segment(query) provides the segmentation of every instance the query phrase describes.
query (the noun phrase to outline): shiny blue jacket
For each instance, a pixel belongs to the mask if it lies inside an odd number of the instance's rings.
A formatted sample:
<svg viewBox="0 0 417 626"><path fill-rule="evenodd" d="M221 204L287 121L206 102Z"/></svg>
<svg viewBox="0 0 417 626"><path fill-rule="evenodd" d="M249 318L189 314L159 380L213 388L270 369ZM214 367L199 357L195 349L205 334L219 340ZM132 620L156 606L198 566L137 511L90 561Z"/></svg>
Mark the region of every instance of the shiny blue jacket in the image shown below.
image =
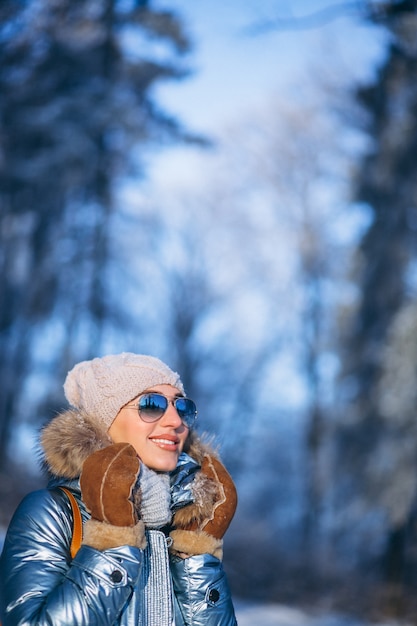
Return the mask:
<svg viewBox="0 0 417 626"><path fill-rule="evenodd" d="M221 561L213 556L206 554L180 559L169 554L165 534L158 530L146 531L148 544L144 550L127 545L101 551L83 544L73 560L69 554L73 528L72 509L66 494L58 487L62 485L71 489L79 504L84 522L90 517L81 499L78 478L54 478L45 489L33 492L26 496L16 511L9 526L0 560L1 599L0 604L0 618L3 626L109 626L118 624L125 626L237 626L228 584ZM52 467L58 467L54 453L50 454ZM50 451L46 442L46 461ZM71 439L65 446L71 446L75 442ZM66 474L75 472L72 467Z"/></svg>

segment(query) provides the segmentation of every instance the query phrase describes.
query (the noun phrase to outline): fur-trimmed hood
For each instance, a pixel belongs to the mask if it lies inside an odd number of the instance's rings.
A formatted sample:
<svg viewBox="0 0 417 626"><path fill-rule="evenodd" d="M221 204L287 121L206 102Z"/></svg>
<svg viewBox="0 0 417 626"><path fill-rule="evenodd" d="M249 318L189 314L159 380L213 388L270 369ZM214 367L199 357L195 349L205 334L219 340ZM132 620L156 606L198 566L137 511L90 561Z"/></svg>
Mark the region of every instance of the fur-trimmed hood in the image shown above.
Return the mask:
<svg viewBox="0 0 417 626"><path fill-rule="evenodd" d="M108 434L97 426L97 420L83 412L72 409L68 409L55 417L43 428L40 438L43 464L51 475L72 479L77 478L80 474L85 460L90 454L113 443ZM184 451L201 464L205 453L217 456L210 443L203 443L197 436L195 432L191 431L187 439Z"/></svg>

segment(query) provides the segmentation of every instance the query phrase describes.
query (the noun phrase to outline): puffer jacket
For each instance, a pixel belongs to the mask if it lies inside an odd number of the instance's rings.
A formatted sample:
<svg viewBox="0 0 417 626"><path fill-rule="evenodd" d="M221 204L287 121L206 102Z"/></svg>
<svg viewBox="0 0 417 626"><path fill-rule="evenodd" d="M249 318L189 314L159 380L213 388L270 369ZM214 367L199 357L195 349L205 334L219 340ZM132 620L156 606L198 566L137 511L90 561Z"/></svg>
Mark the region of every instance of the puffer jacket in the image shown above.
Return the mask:
<svg viewBox="0 0 417 626"><path fill-rule="evenodd" d="M169 554L167 536L160 530L146 530L147 546L144 550L128 545L100 551L83 543L75 557L71 560L70 547L73 529L72 509L67 496L59 487L64 486L70 489L78 502L84 523L90 517L82 501L78 478L84 461L90 453L112 443L88 420L88 416L66 411L55 418L43 431L42 442L46 465L52 475L48 488L33 492L26 496L16 511L8 528L0 563L1 598L0 611L2 626L112 626L237 626L227 579L220 560L209 553L182 559ZM193 458L197 458L204 447L196 438L187 452Z"/></svg>

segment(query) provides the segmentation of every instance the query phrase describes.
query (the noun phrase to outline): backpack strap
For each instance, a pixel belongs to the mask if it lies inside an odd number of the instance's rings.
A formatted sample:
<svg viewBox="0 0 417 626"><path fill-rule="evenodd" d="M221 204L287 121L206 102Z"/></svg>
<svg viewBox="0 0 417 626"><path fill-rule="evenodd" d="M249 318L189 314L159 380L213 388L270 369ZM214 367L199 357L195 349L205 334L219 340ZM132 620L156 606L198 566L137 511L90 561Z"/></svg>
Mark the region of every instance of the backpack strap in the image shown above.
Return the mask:
<svg viewBox="0 0 417 626"><path fill-rule="evenodd" d="M65 487L58 487L65 492L70 502L72 510L73 516L73 531L71 543L70 548L71 557L74 558L78 551L80 547L82 539L82 518L79 506L75 498L69 489Z"/></svg>

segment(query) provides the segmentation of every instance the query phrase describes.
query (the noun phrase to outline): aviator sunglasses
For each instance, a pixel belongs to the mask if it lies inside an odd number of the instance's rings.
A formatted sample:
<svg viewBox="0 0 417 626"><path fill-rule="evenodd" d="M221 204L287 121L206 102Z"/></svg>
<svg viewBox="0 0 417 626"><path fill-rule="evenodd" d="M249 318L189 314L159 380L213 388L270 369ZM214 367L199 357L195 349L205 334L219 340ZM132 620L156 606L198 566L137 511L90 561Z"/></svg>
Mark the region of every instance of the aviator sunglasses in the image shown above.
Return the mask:
<svg viewBox="0 0 417 626"><path fill-rule="evenodd" d="M191 428L196 420L197 414L197 410L196 405L193 400L185 397L178 397L172 400L160 393L151 392L143 394L139 397L136 403L125 406L131 408L137 408L140 418L145 422L151 423L158 420L164 415L168 408L171 402L185 426Z"/></svg>

